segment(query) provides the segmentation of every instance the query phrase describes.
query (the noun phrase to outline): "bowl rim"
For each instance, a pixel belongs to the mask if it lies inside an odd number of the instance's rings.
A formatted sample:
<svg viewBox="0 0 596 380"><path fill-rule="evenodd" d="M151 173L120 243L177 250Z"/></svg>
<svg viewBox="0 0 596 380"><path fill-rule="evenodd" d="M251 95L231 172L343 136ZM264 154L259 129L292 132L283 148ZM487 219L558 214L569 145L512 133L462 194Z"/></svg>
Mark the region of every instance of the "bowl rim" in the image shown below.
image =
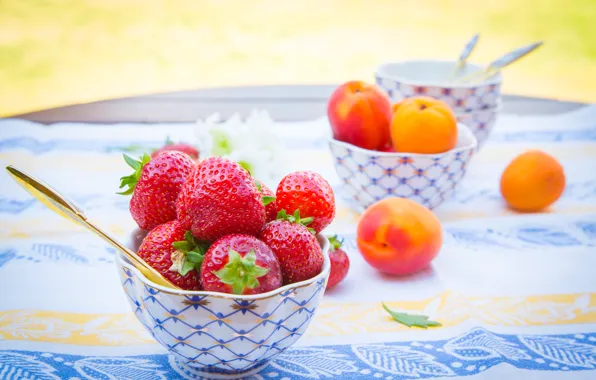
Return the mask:
<svg viewBox="0 0 596 380"><path fill-rule="evenodd" d="M282 286L269 292L251 295L238 295L226 293L198 290L200 291L181 290L165 287L155 283L147 278L131 263L119 253L117 254L116 263L135 273L135 274L143 283L164 293L183 296L204 296L234 300L244 301L268 299L278 295L287 290L300 288L308 286L327 276L330 272L330 263L329 252L330 244L328 238L320 232L316 237L321 247L324 259L322 271L314 277L310 279Z"/></svg>
<svg viewBox="0 0 596 380"><path fill-rule="evenodd" d="M395 158L407 156L408 157L431 158L440 158L466 151L475 151L478 145L478 141L474 134L468 126L463 123L459 122L457 123L458 129L458 135L462 130L471 141L470 143L458 148L454 148L446 152L431 154L418 153L396 152L384 152L365 149L343 141L337 140L332 137L328 137L328 143L340 146L372 156L385 157L395 157Z"/></svg>
<svg viewBox="0 0 596 380"><path fill-rule="evenodd" d="M431 81L417 80L415 81L403 75L394 75L387 73L387 69L392 66L401 65L407 65L429 63L433 63L448 64L446 63L456 64L458 61L450 60L417 59L419 60L408 60L385 62L378 65L375 71L375 76L379 77L382 79L391 79L403 84L406 84L414 86L430 86L442 88L450 88L454 89L461 88L478 88L502 83L502 76L500 72L490 78L479 83L473 84L459 83L451 83ZM482 69L485 66L467 61L467 65Z"/></svg>

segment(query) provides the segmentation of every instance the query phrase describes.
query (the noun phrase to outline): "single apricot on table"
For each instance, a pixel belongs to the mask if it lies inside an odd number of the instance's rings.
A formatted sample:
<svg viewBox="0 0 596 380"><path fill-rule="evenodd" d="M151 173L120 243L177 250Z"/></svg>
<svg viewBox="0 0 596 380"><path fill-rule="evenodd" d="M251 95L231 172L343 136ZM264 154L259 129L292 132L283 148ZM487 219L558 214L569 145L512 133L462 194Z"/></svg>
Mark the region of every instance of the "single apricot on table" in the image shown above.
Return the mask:
<svg viewBox="0 0 596 380"><path fill-rule="evenodd" d="M380 150L389 145L390 141L389 125L392 117L391 102L387 94L377 86L360 81L349 81L336 88L329 100L327 110L329 122L331 126L334 139L352 144L361 148L371 150Z"/></svg>
<svg viewBox="0 0 596 380"><path fill-rule="evenodd" d="M509 206L514 209L525 212L532 212L539 211L549 206L559 199L565 189L566 179L563 167L556 158L540 150L529 150L519 155L510 162L502 174L500 182L500 190L503 197Z"/></svg>
<svg viewBox="0 0 596 380"><path fill-rule="evenodd" d="M443 234L440 222L436 216L428 209L422 205L406 198L392 197L377 202L370 206L362 215L357 227L357 245L360 252L367 263L381 272L394 275L404 275L416 272L425 268L438 254L443 242Z"/></svg>
<svg viewBox="0 0 596 380"><path fill-rule="evenodd" d="M390 127L392 144L397 152L410 153L430 154L443 153L452 149L456 146L458 134L456 117L451 107L446 103L440 100L429 97L420 96L405 99L398 103L394 104L392 108L394 112Z"/></svg>

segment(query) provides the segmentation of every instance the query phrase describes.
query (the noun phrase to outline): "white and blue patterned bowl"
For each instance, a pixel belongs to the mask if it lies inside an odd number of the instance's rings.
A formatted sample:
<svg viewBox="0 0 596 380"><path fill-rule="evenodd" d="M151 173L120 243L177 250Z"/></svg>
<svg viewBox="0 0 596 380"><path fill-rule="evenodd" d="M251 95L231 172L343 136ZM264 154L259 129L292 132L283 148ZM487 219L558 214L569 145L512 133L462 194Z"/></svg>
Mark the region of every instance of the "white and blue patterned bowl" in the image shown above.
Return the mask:
<svg viewBox="0 0 596 380"><path fill-rule="evenodd" d="M362 149L351 144L329 138L329 144L337 174L342 181L344 190L355 202L356 208L361 212L377 201L396 196L413 200L431 209L435 208L451 196L456 186L464 176L471 158L477 147L477 141L473 134L465 125L458 123L458 140L455 148L447 152L438 154L390 153Z"/></svg>
<svg viewBox="0 0 596 380"><path fill-rule="evenodd" d="M165 288L148 280L122 256L118 257L117 264L122 285L132 309L139 320L157 341L172 354L190 378L234 378L253 374L266 367L269 362L297 341L305 332L322 298L330 271L330 263L328 255L329 241L322 235L317 235L324 254L323 268L320 274L310 280L288 285L267 293L245 296L203 291L182 291Z"/></svg>
<svg viewBox="0 0 596 380"><path fill-rule="evenodd" d="M477 150L481 148L489 137L496 122L497 116L501 110L501 106L500 104L496 107L462 113L457 113L455 114L457 121L467 126L476 138L478 143Z"/></svg>
<svg viewBox="0 0 596 380"><path fill-rule="evenodd" d="M501 99L501 77L500 73L482 82L475 84L464 84L448 83L449 78L455 66L455 61L420 60L381 64L377 69L375 75L376 82L389 96L394 103L409 97L420 96L427 96L444 101L457 113L497 107ZM466 75L477 70L482 70L482 66L469 63L464 67L461 75Z"/></svg>

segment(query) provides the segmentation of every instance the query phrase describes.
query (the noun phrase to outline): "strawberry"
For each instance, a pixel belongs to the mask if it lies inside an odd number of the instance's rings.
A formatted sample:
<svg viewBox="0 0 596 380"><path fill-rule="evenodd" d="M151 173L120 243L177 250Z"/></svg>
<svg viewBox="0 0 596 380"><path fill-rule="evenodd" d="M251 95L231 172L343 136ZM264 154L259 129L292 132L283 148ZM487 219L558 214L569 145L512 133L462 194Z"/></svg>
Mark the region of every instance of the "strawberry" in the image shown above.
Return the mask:
<svg viewBox="0 0 596 380"><path fill-rule="evenodd" d="M122 178L120 188L128 186L127 190L118 194L127 195L132 194L129 208L133 218L141 229L150 230L161 224L176 219L176 200L184 182L195 169L195 164L187 154L180 152L168 151L158 154L153 160L146 154L137 161L124 154L125 162L135 170L133 174Z"/></svg>
<svg viewBox="0 0 596 380"><path fill-rule="evenodd" d="M266 209L266 222L269 222L275 220L277 215L277 209L275 199L275 193L270 189L260 180L255 180L255 183L262 195L262 199Z"/></svg>
<svg viewBox="0 0 596 380"><path fill-rule="evenodd" d="M299 212L296 212L294 216L289 217L282 211L279 216L279 219L266 224L259 238L269 246L276 256L280 264L285 285L306 280L318 275L322 269L324 259L321 248L315 236L303 223L308 223L309 219L304 220L299 218Z"/></svg>
<svg viewBox="0 0 596 380"><path fill-rule="evenodd" d="M278 211L284 210L289 214L293 214L296 210L300 210L300 214L305 216L315 218L309 226L319 233L332 222L335 216L335 199L333 191L330 185L320 174L309 171L300 171L288 174L282 179L277 188L276 193L276 205Z"/></svg>
<svg viewBox="0 0 596 380"><path fill-rule="evenodd" d="M179 151L188 154L193 160L198 161L199 157L199 151L193 146L189 144L185 143L176 143L172 142L168 137L164 145L158 149L152 152L151 158L153 158L163 151Z"/></svg>
<svg viewBox="0 0 596 380"><path fill-rule="evenodd" d="M269 247L263 242L253 236L241 234L232 234L221 237L213 243L205 255L201 270L201 278L204 290L209 291L247 295L263 293L277 289L282 285L282 276L279 262Z"/></svg>
<svg viewBox="0 0 596 380"><path fill-rule="evenodd" d="M329 237L330 246L329 255L331 267L330 270L330 274L326 289L330 289L342 281L347 275L349 270L350 262L348 257L344 250L340 248L342 247L343 240L339 241L336 234L335 236Z"/></svg>
<svg viewBox="0 0 596 380"><path fill-rule="evenodd" d="M158 226L151 230L143 240L138 250L137 254L146 262L174 284L185 290L201 290L199 271L206 249L204 245L199 244L189 232L185 230L179 222L174 220Z"/></svg>
<svg viewBox="0 0 596 380"><path fill-rule="evenodd" d="M217 156L205 159L199 163L197 170L192 174L184 184L176 206L178 219L198 240L212 242L225 235L236 233L255 235L261 231L265 222L265 207L262 201L262 197L249 173L237 163L226 158Z"/></svg>

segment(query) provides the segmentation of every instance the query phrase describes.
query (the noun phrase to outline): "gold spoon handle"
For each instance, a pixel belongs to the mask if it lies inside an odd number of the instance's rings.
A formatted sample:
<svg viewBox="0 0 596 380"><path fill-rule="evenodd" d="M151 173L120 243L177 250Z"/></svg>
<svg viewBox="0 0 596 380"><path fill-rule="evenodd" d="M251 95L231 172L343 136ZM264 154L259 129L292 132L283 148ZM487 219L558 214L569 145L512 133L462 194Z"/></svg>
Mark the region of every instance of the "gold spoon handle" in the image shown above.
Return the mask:
<svg viewBox="0 0 596 380"><path fill-rule="evenodd" d="M489 64L485 70L475 72L465 77L458 78L457 82L464 83L476 83L485 80L500 71L504 68L529 54L535 50L544 43L540 41L516 49L505 54Z"/></svg>
<svg viewBox="0 0 596 380"><path fill-rule="evenodd" d="M461 52L457 62L449 78L450 81L454 80L458 75L465 65L469 57L473 51L477 44L479 39L479 35L478 33L471 37L471 38L466 44L464 48Z"/></svg>
<svg viewBox="0 0 596 380"><path fill-rule="evenodd" d="M12 166L7 166L6 170L18 184L46 206L53 211L69 220L86 228L123 253L135 267L145 275L149 279L157 284L171 288L178 288L169 281L143 260L134 252L126 247L96 226L89 221L83 211L62 195L48 185L23 171Z"/></svg>

